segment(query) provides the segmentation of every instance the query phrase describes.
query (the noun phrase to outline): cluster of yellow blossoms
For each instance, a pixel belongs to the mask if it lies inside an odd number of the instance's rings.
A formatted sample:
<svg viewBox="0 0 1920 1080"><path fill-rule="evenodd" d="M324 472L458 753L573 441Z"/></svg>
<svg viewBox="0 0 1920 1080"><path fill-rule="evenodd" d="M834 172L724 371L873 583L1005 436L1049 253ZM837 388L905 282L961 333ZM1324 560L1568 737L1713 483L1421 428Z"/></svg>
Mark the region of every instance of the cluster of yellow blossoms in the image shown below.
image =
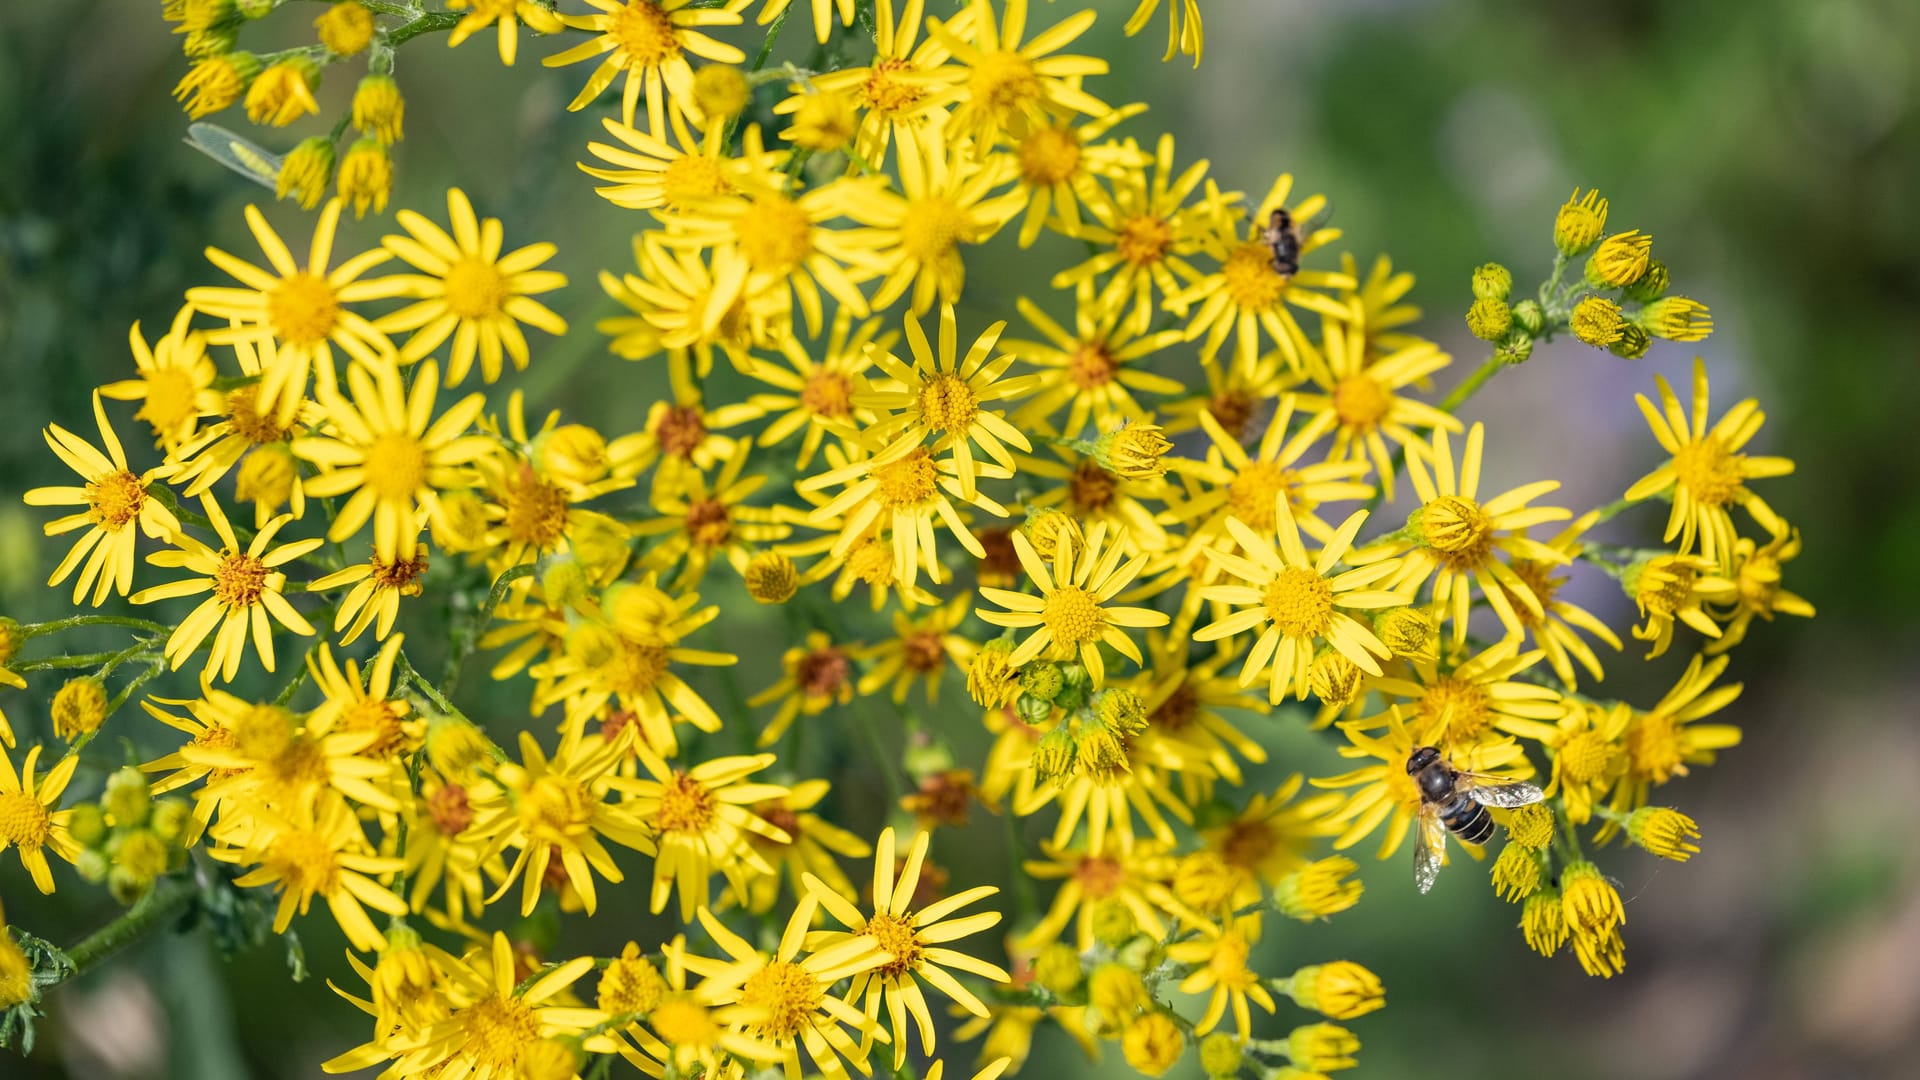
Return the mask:
<svg viewBox="0 0 1920 1080"><path fill-rule="evenodd" d="M673 388L636 430L608 432L453 388L528 367L541 334L569 329L538 297L566 286L549 243L507 249L504 228L451 189L444 223L405 209L378 247L341 257L335 231L354 190L345 170L299 254L249 206L260 262L208 249L226 284L197 287L157 341L132 328L136 375L94 395L94 438L50 424L46 441L78 480L25 493L73 543L49 582L104 613L0 629L0 684L79 667L46 708L69 752L38 778L40 743L0 771L0 837L50 893L50 853L109 883L144 926L217 893L271 897L258 919L283 933L320 900L353 947L372 1037L328 1066L392 1076L562 1080L626 1061L650 1076L843 1075L936 1060L937 992L981 1046L979 1080L1018 1068L1043 1023L1158 1077L1193 1047L1207 1076L1305 1080L1355 1064L1351 1020L1384 1003L1379 979L1351 960L1264 974L1262 944L1278 924L1324 920L1361 899L1349 849L1378 834L1384 859L1432 812L1408 765L1428 745L1458 770L1545 781L1545 802L1493 813L1508 835L1490 875L1533 948L1609 976L1624 967L1621 897L1582 848L1619 838L1674 861L1698 852L1695 823L1650 794L1740 738L1714 716L1740 693L1718 680L1754 619L1813 611L1780 583L1799 538L1747 485L1792 464L1743 452L1763 418L1748 400L1712 423L1703 368L1685 407L1666 383L1639 403L1668 461L1613 502L1576 515L1551 479L1483 491L1487 431L1454 415L1473 390L1559 331L1636 356L1651 337L1704 338L1705 306L1676 299L1639 233L1604 236L1605 201L1577 194L1559 214L1552 278L1517 303L1504 267L1477 271L1469 323L1496 351L1444 400L1423 400L1452 358L1409 330L1411 278L1389 266L1300 269L1339 237L1285 176L1256 198L1113 128L1145 110L1095 97L1107 61L1067 51L1095 20L1087 9L1029 34L1027 0L972 0L942 19L916 1L814 0L817 39L869 55L861 67L765 70L721 37L753 4L591 0L591 15L491 0L433 14L347 0L320 18L325 54L243 64L231 31L275 5L179 0L166 9L188 31L195 112L245 98L278 119L318 76L306 68L372 47L377 80L404 30L495 28L510 64L518 26L590 35L548 63L598 59L574 109L623 79L620 110L584 168L611 204L635 211L634 269L600 282L627 313L598 324L620 358L664 358ZM1586 693L1621 638L1566 589L1578 565L1614 579L1639 606L1654 656L1697 634L1699 650L1670 694L1648 709ZM647 868L646 908L679 930L611 957L567 956L486 926L499 909L596 914L636 867ZM1013 306L1030 332L973 323L972 250L999 239L1027 248L1055 233L1086 252ZM988 883L956 888L934 854L979 805L1006 817L1017 907L1003 946L954 947L1002 923ZM86 744L127 701L188 738L90 803L63 803ZM869 762L893 793L892 821L853 831L801 750L810 733ZM0 933L0 1005L21 1010L97 949L31 956ZM1334 777L1268 771L1277 724L1328 729L1357 769ZM1671 502L1663 548L1598 543L1587 533L1638 502ZM132 630L132 644L100 656L23 658L30 640L99 623ZM773 623L789 635L778 665L710 647ZM492 657L484 725L456 706L472 654ZM1170 0L1170 55L1201 52L1195 0ZM157 450L129 456L107 405L130 402ZM1270 1033L1280 997L1327 1019ZM199 685L167 698L146 685L186 667ZM1374 515L1399 483L1412 511L1385 526ZM978 768L960 767L954 744L990 744ZM768 0L769 48L790 5ZM842 864L872 858L868 890ZM1042 908L1024 878L1058 884Z"/></svg>

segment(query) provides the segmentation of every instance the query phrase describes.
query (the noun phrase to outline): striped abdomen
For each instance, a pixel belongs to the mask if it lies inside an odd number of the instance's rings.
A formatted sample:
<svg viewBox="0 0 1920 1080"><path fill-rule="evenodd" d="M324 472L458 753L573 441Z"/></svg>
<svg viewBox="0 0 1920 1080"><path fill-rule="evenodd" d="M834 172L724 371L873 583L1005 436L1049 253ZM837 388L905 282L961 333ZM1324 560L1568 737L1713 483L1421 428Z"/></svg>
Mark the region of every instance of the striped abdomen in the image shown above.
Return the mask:
<svg viewBox="0 0 1920 1080"><path fill-rule="evenodd" d="M1440 816L1447 829L1464 842L1479 845L1491 838L1494 830L1494 823L1486 808L1464 794L1456 794L1451 801L1440 809Z"/></svg>

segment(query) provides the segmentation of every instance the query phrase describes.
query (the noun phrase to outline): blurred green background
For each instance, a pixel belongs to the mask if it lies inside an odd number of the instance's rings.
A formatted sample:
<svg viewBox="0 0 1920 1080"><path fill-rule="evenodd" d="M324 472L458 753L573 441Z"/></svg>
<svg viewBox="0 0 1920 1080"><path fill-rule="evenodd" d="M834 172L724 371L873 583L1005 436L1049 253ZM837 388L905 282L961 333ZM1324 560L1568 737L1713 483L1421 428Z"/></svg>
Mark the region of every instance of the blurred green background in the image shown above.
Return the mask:
<svg viewBox="0 0 1920 1080"><path fill-rule="evenodd" d="M1512 927L1517 911L1465 879L1416 901L1401 859L1367 867L1368 900L1332 924L1274 932L1268 970L1344 955L1375 967L1388 982L1389 1009L1358 1021L1364 1077L1908 1078L1920 1070L1919 721L1915 607L1919 604L1920 212L1919 7L1903 0L1704 0L1687 4L1205 0L1208 51L1202 68L1160 63L1162 23L1131 41L1118 33L1132 0L1106 3L1087 50L1114 59L1099 94L1153 105L1127 132L1177 131L1182 161L1207 156L1223 186L1261 192L1281 169L1332 196L1347 245L1365 264L1381 251L1418 276L1426 331L1470 365L1479 355L1460 322L1471 267L1498 258L1528 282L1545 271L1552 211L1574 186L1598 186L1612 202L1611 226L1650 231L1681 290L1713 305L1717 331L1704 348L1717 412L1750 393L1770 412L1760 451L1794 457L1800 472L1764 490L1807 541L1787 584L1819 606L1820 618L1758 627L1734 658L1747 744L1669 792L1702 823L1705 852L1683 868L1616 851L1608 863L1628 901L1629 971L1607 982L1528 954ZM16 494L60 473L38 432L51 419L86 433L90 387L129 373L127 324L163 330L186 287L220 279L199 253L210 242L251 257L238 208L262 193L179 143L186 122L168 94L185 67L151 0L0 5L0 438L0 611L27 621L60 610L41 583L56 556ZM396 202L441 218L449 182L507 223L509 244L554 239L572 284L554 304L577 332L536 346L528 400L615 431L633 430L661 389L661 369L608 358L592 321L615 311L593 283L597 268L625 271L635 217L607 206L574 167L599 115L563 112L586 69L542 70L549 44L524 44L519 68L502 70L485 35L454 53L423 39L398 58L409 107ZM56 994L32 1061L0 1056L0 1076L304 1077L364 1037L362 1018L315 977L294 985L277 945L221 960L201 936L158 940ZM1600 505L1651 466L1656 451L1630 396L1686 372L1693 353L1669 344L1632 363L1569 344L1544 349L1477 397L1466 412L1489 421L1489 484L1562 478L1568 505ZM65 872L57 898L40 899L9 856L0 880L9 919L54 941L73 941L112 916L112 901ZM970 264L973 325L1011 314L1012 284L1045 290L1001 245ZM840 780L842 812L872 822L882 797L842 739L822 739L806 768ZM1684 647L1655 665L1616 659L1607 690L1649 704L1685 662ZM1333 771L1324 745L1278 720L1254 726L1288 768ZM648 935L656 924L617 912L567 937L579 949ZM1108 1076L1121 1066L1086 1067L1058 1034L1043 1034L1030 1070ZM343 973L339 939L316 917L300 924L316 977ZM948 854L957 879L1000 872L999 823L975 814L988 856ZM344 71L322 88L328 116L262 139L276 148L325 129L352 89ZM301 39L316 5L294 4L251 47ZM1625 602L1597 586L1586 596L1618 627L1630 616ZM7 707L29 739L44 722L15 695ZM391 221L368 219L346 241L371 243ZM1654 522L1623 517L1615 538L1641 538ZM1036 4L1033 27L1080 6ZM776 649L780 627L756 631L751 646ZM300 214L273 209L300 244Z"/></svg>

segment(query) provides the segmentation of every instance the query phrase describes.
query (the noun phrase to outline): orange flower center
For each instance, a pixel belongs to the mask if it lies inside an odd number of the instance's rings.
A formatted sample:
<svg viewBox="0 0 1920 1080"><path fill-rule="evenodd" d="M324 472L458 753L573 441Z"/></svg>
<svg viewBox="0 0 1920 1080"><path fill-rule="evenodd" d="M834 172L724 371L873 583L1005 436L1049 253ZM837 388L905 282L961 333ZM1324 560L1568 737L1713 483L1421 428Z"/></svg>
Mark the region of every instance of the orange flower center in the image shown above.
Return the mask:
<svg viewBox="0 0 1920 1080"><path fill-rule="evenodd" d="M104 475L86 484L85 493L89 503L88 518L107 532L118 532L137 517L144 505L147 495L138 478L130 472L120 471Z"/></svg>
<svg viewBox="0 0 1920 1080"><path fill-rule="evenodd" d="M397 432L378 434L365 449L364 464L365 485L380 500L388 502L408 502L427 483L428 465L426 448L413 435Z"/></svg>
<svg viewBox="0 0 1920 1080"><path fill-rule="evenodd" d="M449 311L458 318L474 320L493 318L499 315L510 294L508 281L492 262L475 256L466 256L452 263L445 274L443 281L445 302Z"/></svg>
<svg viewBox="0 0 1920 1080"><path fill-rule="evenodd" d="M923 385L918 396L918 407L928 426L937 431L957 432L966 430L973 422L978 413L978 398L966 381L953 374L938 374L928 379Z"/></svg>
<svg viewBox="0 0 1920 1080"><path fill-rule="evenodd" d="M255 445L262 445L280 440L287 435L289 428L281 425L272 411L262 412L257 405L257 385L247 385L228 392L225 401L225 410L228 423L232 430Z"/></svg>
<svg viewBox="0 0 1920 1080"><path fill-rule="evenodd" d="M978 106L1003 114L1031 110L1041 98L1043 88L1030 60L1016 52L1005 49L982 53L969 78L970 97Z"/></svg>
<svg viewBox="0 0 1920 1080"><path fill-rule="evenodd" d="M879 495L884 504L891 508L902 509L919 506L935 496L937 492L937 470L930 453L923 447L917 447L899 460L875 466L872 471Z"/></svg>
<svg viewBox="0 0 1920 1080"><path fill-rule="evenodd" d="M1082 150L1078 136L1069 128L1061 125L1051 125L1037 128L1021 141L1018 153L1022 176L1027 184L1038 187L1064 183L1075 175L1080 165Z"/></svg>
<svg viewBox="0 0 1920 1080"><path fill-rule="evenodd" d="M662 786L656 820L657 827L662 832L703 833L715 820L715 800L710 790L685 772L676 770Z"/></svg>
<svg viewBox="0 0 1920 1080"><path fill-rule="evenodd" d="M505 512L503 522L512 540L543 551L552 548L563 535L567 522L568 498L558 487L544 480L529 466L522 463L510 476L501 497Z"/></svg>
<svg viewBox="0 0 1920 1080"><path fill-rule="evenodd" d="M1119 369L1119 365L1104 341L1081 341L1068 359L1066 370L1068 379L1077 388L1083 391L1093 391L1101 388L1113 381Z"/></svg>
<svg viewBox="0 0 1920 1080"><path fill-rule="evenodd" d="M50 840L51 820L48 810L34 798L22 792L0 793L0 840L24 850L39 850Z"/></svg>
<svg viewBox="0 0 1920 1080"><path fill-rule="evenodd" d="M739 1003L761 1017L754 1027L776 1042L791 1041L809 1026L824 996L824 989L814 975L796 963L772 961L749 977L741 987Z"/></svg>
<svg viewBox="0 0 1920 1080"><path fill-rule="evenodd" d="M930 264L951 254L969 229L967 215L953 198L939 193L908 201L899 229L901 250L909 260Z"/></svg>
<svg viewBox="0 0 1920 1080"><path fill-rule="evenodd" d="M663 453L674 457L689 458L705 440L707 431L701 411L697 406L674 406L665 411L656 427L655 436Z"/></svg>
<svg viewBox="0 0 1920 1080"><path fill-rule="evenodd" d="M1230 514L1263 535L1277 527L1278 502L1283 491L1287 491L1295 477L1278 463L1270 461L1255 461L1239 472L1229 484L1227 505ZM1288 491L1289 507L1299 506L1298 500Z"/></svg>
<svg viewBox="0 0 1920 1080"><path fill-rule="evenodd" d="M1325 634L1331 624L1334 607L1332 588L1320 575L1307 568L1291 567L1280 571L1264 589L1262 599L1267 616L1283 635L1298 640L1310 640Z"/></svg>
<svg viewBox="0 0 1920 1080"><path fill-rule="evenodd" d="M315 346L327 340L335 329L340 313L338 299L331 285L321 277L302 270L281 280L266 296L267 321L275 337L285 344L298 348Z"/></svg>
<svg viewBox="0 0 1920 1080"><path fill-rule="evenodd" d="M1050 631L1057 650L1068 653L1099 638L1105 627L1104 615L1094 594L1076 586L1066 585L1058 588L1047 596L1042 616L1044 624Z"/></svg>
<svg viewBox="0 0 1920 1080"><path fill-rule="evenodd" d="M1272 308L1284 295L1288 279L1273 269L1271 249L1260 243L1244 243L1234 247L1221 267L1226 293L1234 306L1244 311L1262 311Z"/></svg>
<svg viewBox="0 0 1920 1080"><path fill-rule="evenodd" d="M626 5L605 16L605 33L628 57L628 69L633 70L656 67L681 53L681 46L669 15L655 0L630 0Z"/></svg>
<svg viewBox="0 0 1920 1080"><path fill-rule="evenodd" d="M266 591L269 572L263 560L243 552L225 552L213 576L213 597L230 610L250 607L259 602L262 594Z"/></svg>
<svg viewBox="0 0 1920 1080"><path fill-rule="evenodd" d="M1119 862L1109 857L1100 856L1081 859L1074 869L1074 876L1081 886L1085 897L1095 901L1107 899L1118 891L1126 879L1125 870Z"/></svg>
<svg viewBox="0 0 1920 1080"><path fill-rule="evenodd" d="M895 958L874 970L882 978L895 978L912 970L919 965L921 947L917 940L917 933L911 914L903 917L885 913L877 913L859 933L872 938L881 949Z"/></svg>
<svg viewBox="0 0 1920 1080"><path fill-rule="evenodd" d="M1332 394L1332 404L1338 418L1345 427L1358 430L1369 430L1388 414L1393 404L1392 396L1371 376L1363 374L1345 376L1336 385Z"/></svg>
<svg viewBox="0 0 1920 1080"><path fill-rule="evenodd" d="M1127 262L1136 266L1147 266L1159 263L1167 254L1173 242L1173 228L1165 218L1155 215L1140 215L1124 220L1116 231L1116 250Z"/></svg>
<svg viewBox="0 0 1920 1080"><path fill-rule="evenodd" d="M912 109L922 101L925 95L922 88L897 77L902 73L913 70L913 65L907 60L899 58L884 58L872 65L864 87L865 100L872 111L884 115L904 113Z"/></svg>
<svg viewBox="0 0 1920 1080"><path fill-rule="evenodd" d="M1492 702L1486 688L1479 684L1449 675L1439 677L1425 689L1416 706L1419 715L1424 723L1423 732L1444 733L1444 742L1459 742L1473 739L1488 730L1492 719Z"/></svg>
<svg viewBox="0 0 1920 1080"><path fill-rule="evenodd" d="M844 374L826 369L818 369L808 376L802 388L799 399L802 407L813 415L831 418L843 418L851 413L850 400L853 388L851 382Z"/></svg>
<svg viewBox="0 0 1920 1080"><path fill-rule="evenodd" d="M1743 471L1741 465L1743 455L1730 453L1717 435L1710 434L1699 440L1683 445L1673 459L1678 483L1698 503L1713 507L1724 506L1736 500L1742 489Z"/></svg>
<svg viewBox="0 0 1920 1080"><path fill-rule="evenodd" d="M1075 516L1084 519L1107 509L1113 501L1115 490L1115 479L1091 459L1085 459L1078 464L1068 479L1068 500Z"/></svg>
<svg viewBox="0 0 1920 1080"><path fill-rule="evenodd" d="M736 235L750 266L757 271L784 277L800 265L812 251L811 235L812 225L805 211L793 200L778 194L755 200L741 217L736 227Z"/></svg>

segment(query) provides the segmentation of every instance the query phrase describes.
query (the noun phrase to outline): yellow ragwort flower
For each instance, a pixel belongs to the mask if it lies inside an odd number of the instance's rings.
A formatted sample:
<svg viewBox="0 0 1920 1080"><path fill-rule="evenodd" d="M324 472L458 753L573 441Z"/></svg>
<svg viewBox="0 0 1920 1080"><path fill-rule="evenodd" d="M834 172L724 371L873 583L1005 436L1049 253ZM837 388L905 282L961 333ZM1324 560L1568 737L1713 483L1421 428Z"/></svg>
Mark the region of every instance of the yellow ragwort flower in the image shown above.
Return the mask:
<svg viewBox="0 0 1920 1080"><path fill-rule="evenodd" d="M147 486L170 472L165 465L138 475L129 470L125 453L105 414L99 391L93 395L94 416L105 452L56 424L50 424L43 433L48 446L85 481L83 487L59 486L34 488L25 493L22 501L31 506L77 506L85 509L44 524L43 531L48 537L86 529L50 575L47 586L57 586L78 569L71 601L77 606L91 586L93 606L102 604L110 591L125 596L131 587L136 551L135 523L151 539L169 539L179 532L179 522L160 500L150 495Z"/></svg>
<svg viewBox="0 0 1920 1080"><path fill-rule="evenodd" d="M1098 524L1089 531L1084 548L1071 542L1056 543L1052 572L1022 531L1012 537L1021 565L1040 591L1041 596L983 587L980 596L1009 609L1005 611L977 610L978 617L992 625L1033 629L1008 660L1016 668L1043 654L1052 659L1079 659L1096 689L1105 683L1105 664L1098 649L1103 642L1140 665L1141 654L1125 629L1167 625L1170 616L1147 608L1110 606L1110 601L1136 577L1147 561L1141 554L1121 563L1126 551L1118 545L1103 548L1107 529Z"/></svg>

